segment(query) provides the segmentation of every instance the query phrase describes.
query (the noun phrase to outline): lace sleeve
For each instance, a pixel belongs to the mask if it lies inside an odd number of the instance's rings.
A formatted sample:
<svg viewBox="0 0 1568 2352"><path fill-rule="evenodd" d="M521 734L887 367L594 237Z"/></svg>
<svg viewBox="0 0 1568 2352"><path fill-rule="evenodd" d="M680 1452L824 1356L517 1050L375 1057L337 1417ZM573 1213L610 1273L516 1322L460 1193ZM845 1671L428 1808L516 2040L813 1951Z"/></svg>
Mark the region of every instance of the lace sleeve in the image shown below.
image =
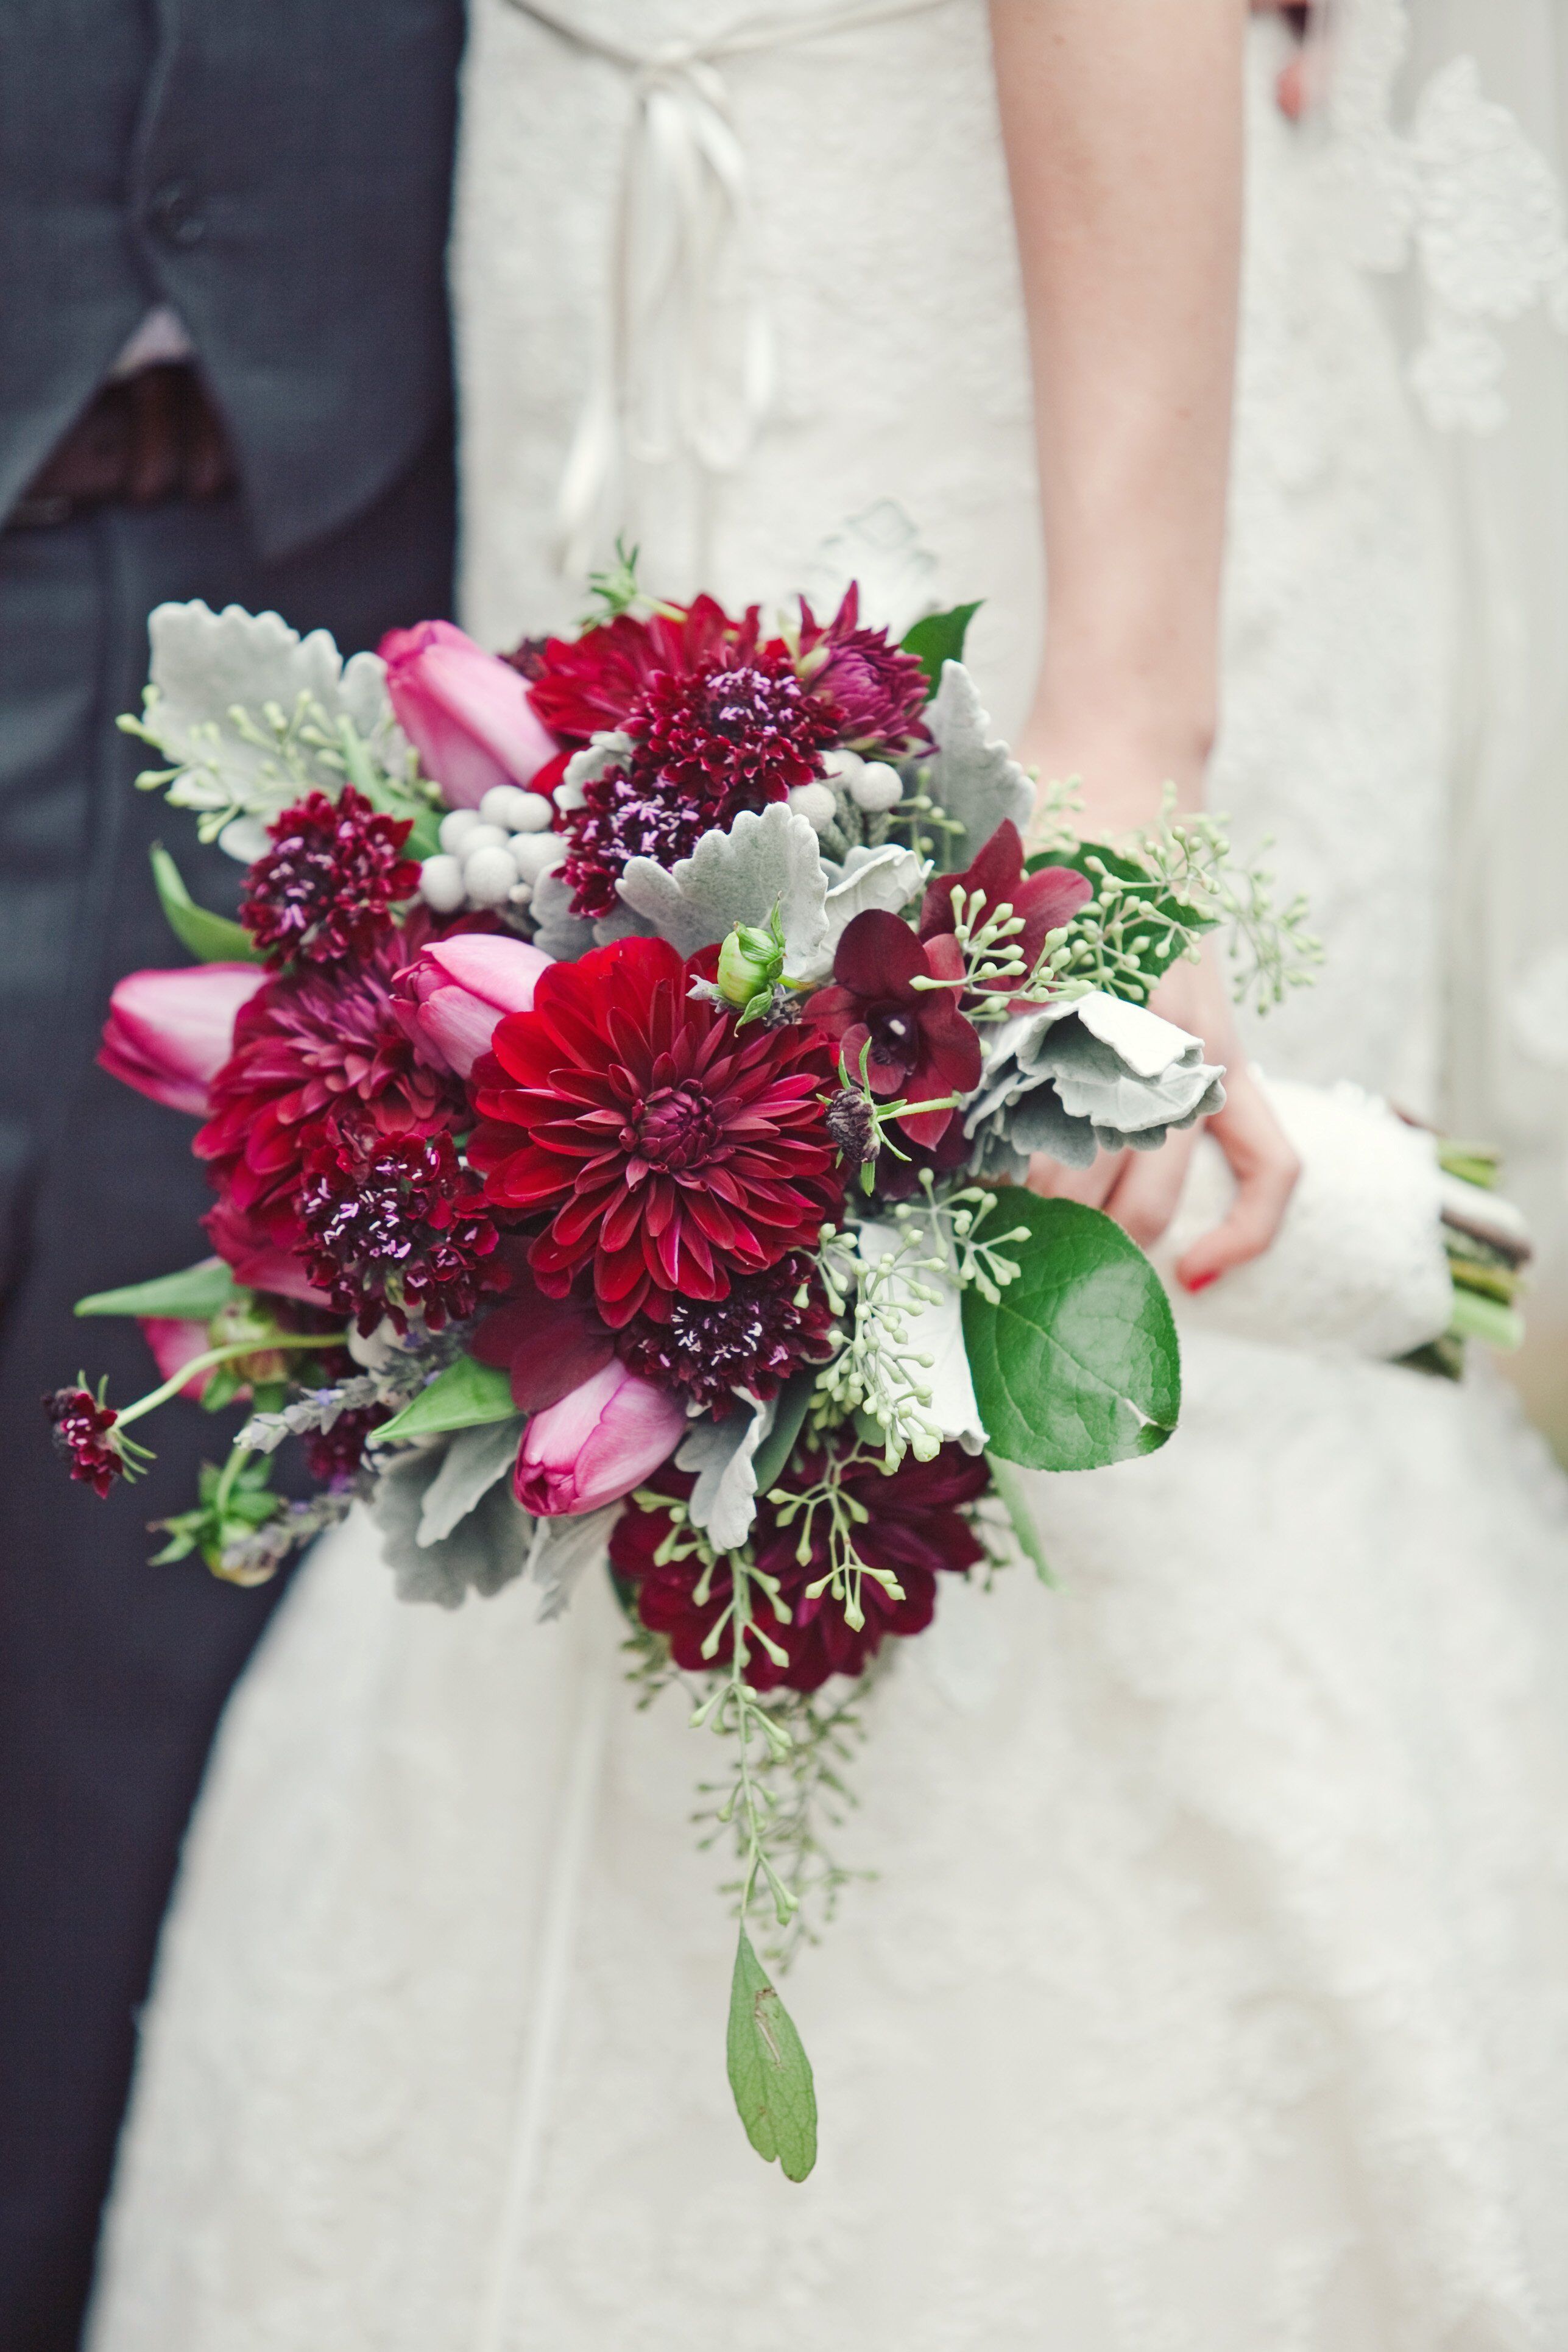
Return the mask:
<svg viewBox="0 0 1568 2352"><path fill-rule="evenodd" d="M1425 80L1403 129L1394 121L1400 79L1411 54L1410 0L1345 0L1334 17L1335 70L1328 110L1335 172L1357 257L1370 269L1396 272L1415 258L1420 272L1424 331L1408 366L1412 385L1430 421L1440 429L1491 433L1506 421L1505 352L1496 328L1542 304L1559 329L1568 329L1568 250L1562 189L1556 173L1508 108L1488 98L1476 57L1457 54Z"/></svg>

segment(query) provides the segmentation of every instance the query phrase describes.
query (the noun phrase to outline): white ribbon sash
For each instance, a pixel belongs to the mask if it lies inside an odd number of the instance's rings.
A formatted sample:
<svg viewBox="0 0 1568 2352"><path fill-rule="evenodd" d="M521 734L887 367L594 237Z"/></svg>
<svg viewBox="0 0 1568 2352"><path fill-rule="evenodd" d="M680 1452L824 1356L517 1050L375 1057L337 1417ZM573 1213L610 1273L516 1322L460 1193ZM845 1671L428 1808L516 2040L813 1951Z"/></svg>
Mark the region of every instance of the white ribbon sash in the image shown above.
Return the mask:
<svg viewBox="0 0 1568 2352"><path fill-rule="evenodd" d="M510 0L510 4L577 48L621 67L631 79L633 103L626 129L603 319L593 378L569 450L557 498L558 557L563 572L580 576L586 570L610 498L624 485L627 467L690 459L702 480L736 471L749 457L774 404L775 340L755 253L747 160L720 66L746 56L928 13L952 0L867 0L790 14L763 13L706 40L670 43L645 53L573 21L559 0ZM739 289L726 304L725 285Z"/></svg>

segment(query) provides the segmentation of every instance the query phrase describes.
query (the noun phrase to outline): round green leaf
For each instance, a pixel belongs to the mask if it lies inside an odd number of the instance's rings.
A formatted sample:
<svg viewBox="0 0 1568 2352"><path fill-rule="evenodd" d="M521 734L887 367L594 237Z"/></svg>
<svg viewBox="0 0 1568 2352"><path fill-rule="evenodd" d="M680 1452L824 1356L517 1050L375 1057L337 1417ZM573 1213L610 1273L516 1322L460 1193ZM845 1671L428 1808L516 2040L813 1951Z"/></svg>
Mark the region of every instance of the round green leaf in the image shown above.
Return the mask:
<svg viewBox="0 0 1568 2352"><path fill-rule="evenodd" d="M1003 1188L990 1226L997 1234L1025 1224L1030 1237L1007 1248L1022 1270L992 1306L972 1286L963 1297L963 1329L976 1395L993 1452L1011 1462L1051 1471L1089 1470L1158 1449L1176 1424L1180 1402L1179 1349L1168 1298L1148 1259L1109 1216L1073 1202L1044 1199L1017 1188Z"/></svg>

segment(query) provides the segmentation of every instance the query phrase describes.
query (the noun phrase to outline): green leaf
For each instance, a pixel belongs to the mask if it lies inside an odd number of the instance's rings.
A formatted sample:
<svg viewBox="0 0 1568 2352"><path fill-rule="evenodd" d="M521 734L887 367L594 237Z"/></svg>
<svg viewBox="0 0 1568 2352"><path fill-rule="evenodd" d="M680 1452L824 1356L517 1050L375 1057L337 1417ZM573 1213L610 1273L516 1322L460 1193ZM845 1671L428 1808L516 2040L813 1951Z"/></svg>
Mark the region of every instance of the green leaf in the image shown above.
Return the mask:
<svg viewBox="0 0 1568 2352"><path fill-rule="evenodd" d="M1514 1352L1522 1346L1525 1335L1524 1319L1514 1308L1456 1285L1449 1335L1475 1339L1503 1352Z"/></svg>
<svg viewBox="0 0 1568 2352"><path fill-rule="evenodd" d="M756 1495L764 1496L775 1484L785 1468L802 1428L816 1382L816 1370L809 1369L796 1372L785 1384L778 1395L772 1430L757 1449L752 1464Z"/></svg>
<svg viewBox="0 0 1568 2352"><path fill-rule="evenodd" d="M901 649L921 660L933 692L940 683L943 661L962 661L968 625L979 606L979 600L939 614L931 614L915 623L901 641Z"/></svg>
<svg viewBox="0 0 1568 2352"><path fill-rule="evenodd" d="M794 2024L758 1958L742 1924L732 1981L727 2042L729 2079L739 2114L753 2149L768 2162L778 2159L786 2177L798 2183L810 2174L816 2157L816 2111L812 2069Z"/></svg>
<svg viewBox="0 0 1568 2352"><path fill-rule="evenodd" d="M488 1367L465 1354L441 1372L408 1405L374 1433L378 1445L393 1439L412 1439L515 1417L517 1412L506 1371Z"/></svg>
<svg viewBox="0 0 1568 2352"><path fill-rule="evenodd" d="M1087 1470L1152 1452L1166 1443L1177 1421L1180 1401L1179 1350L1169 1302L1152 1265L1109 1216L1073 1202L1042 1199L1018 1188L1004 1187L998 1205L997 1231L1023 1223L1030 1238L1012 1250L1022 1270L993 1306L973 1286L965 1292L963 1309L964 1338L979 1407L994 1453L1010 1462L1052 1471Z"/></svg>
<svg viewBox="0 0 1568 2352"><path fill-rule="evenodd" d="M191 952L202 962L237 961L258 963L262 961L250 936L240 924L203 908L192 899L171 855L156 843L151 850L152 869L162 909L174 933Z"/></svg>
<svg viewBox="0 0 1568 2352"><path fill-rule="evenodd" d="M985 1457L995 1493L1006 1511L1016 1542L1022 1555L1032 1564L1039 1580L1048 1587L1057 1584L1045 1554L1025 1490L1014 1465L989 1450Z"/></svg>
<svg viewBox="0 0 1568 2352"><path fill-rule="evenodd" d="M241 1295L227 1264L214 1256L174 1275L87 1297L77 1302L74 1311L78 1317L126 1316L209 1322Z"/></svg>

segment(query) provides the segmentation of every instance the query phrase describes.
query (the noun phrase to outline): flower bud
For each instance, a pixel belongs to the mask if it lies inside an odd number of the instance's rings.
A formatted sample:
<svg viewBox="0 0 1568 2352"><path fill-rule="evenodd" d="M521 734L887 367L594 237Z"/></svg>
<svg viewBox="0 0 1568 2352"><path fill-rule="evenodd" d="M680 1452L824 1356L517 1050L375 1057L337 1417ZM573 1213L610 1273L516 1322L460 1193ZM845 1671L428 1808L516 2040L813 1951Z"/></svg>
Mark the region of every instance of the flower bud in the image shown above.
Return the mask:
<svg viewBox="0 0 1568 2352"><path fill-rule="evenodd" d="M628 1494L672 1454L688 1423L684 1404L670 1392L632 1372L617 1358L579 1385L557 1403L532 1416L525 1431L514 1472L514 1491L521 1507L538 1517L574 1515L595 1510Z"/></svg>
<svg viewBox="0 0 1568 2352"><path fill-rule="evenodd" d="M747 925L735 925L721 945L715 982L723 1001L742 1012L759 996L770 995L782 973L784 953L775 931Z"/></svg>
<svg viewBox="0 0 1568 2352"><path fill-rule="evenodd" d="M115 986L98 1057L100 1065L135 1090L171 1108L206 1118L210 1082L232 1054L235 1017L268 978L266 972L252 963L216 963L169 970L149 970L131 973Z"/></svg>
<svg viewBox="0 0 1568 2352"><path fill-rule="evenodd" d="M463 932L427 947L394 983L394 1008L398 1021L425 1060L466 1079L479 1055L488 1050L495 1027L508 1013L531 1010L537 978L552 961L542 950L511 937Z"/></svg>
<svg viewBox="0 0 1568 2352"><path fill-rule="evenodd" d="M501 785L527 785L557 751L557 746L531 707L523 677L447 621L433 621L387 634L379 647L394 713L450 806L477 809L488 793Z"/></svg>

